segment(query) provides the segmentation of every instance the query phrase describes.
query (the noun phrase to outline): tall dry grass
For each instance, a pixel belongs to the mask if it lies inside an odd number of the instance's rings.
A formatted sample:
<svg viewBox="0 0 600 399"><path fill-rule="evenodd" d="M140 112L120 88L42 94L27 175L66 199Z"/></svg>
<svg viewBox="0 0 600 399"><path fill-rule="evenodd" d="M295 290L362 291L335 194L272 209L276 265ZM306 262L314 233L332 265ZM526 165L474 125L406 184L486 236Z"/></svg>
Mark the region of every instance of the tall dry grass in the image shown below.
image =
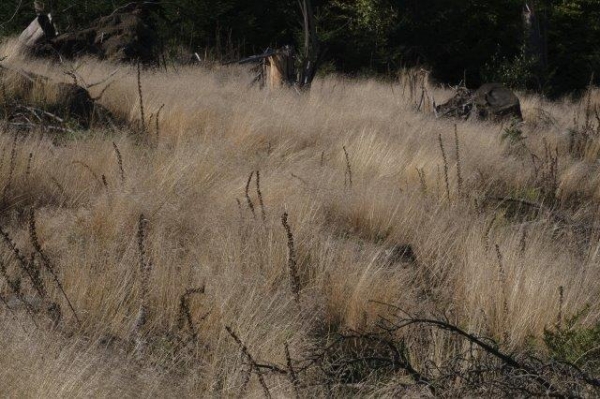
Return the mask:
<svg viewBox="0 0 600 399"><path fill-rule="evenodd" d="M552 328L560 314L571 315L590 305L582 324L598 322L599 232L596 220L600 197L598 147L590 146L583 158L569 152L569 130L585 119L585 103L568 99L553 104L534 96L523 96L523 141L500 141L508 125L471 121L458 124L456 138L453 120L437 120L429 113L416 111L417 103L400 84L332 77L318 79L308 93L262 91L247 87L250 78L243 69L179 67L167 71L142 70L140 81L146 118L157 118L139 133L140 106L136 68L84 60L57 65L13 55L3 65L70 82L68 72L76 72L79 82L97 83L116 70L100 103L133 128L98 127L60 140L34 132L15 134L8 125L1 128L0 187L4 187L0 223L25 255L35 252L28 229L29 208L35 207L38 244L53 263L82 324L77 325L51 275L45 275L50 297L62 306L63 319L58 327L44 321L46 316L3 310L0 341L7 352L0 359L0 371L9 397L141 397L262 395L264 389L254 374L247 385L249 361L225 327L229 327L257 362L287 365L286 346L296 360L341 331L372 331L390 304L416 314L444 315L470 332L496 338L508 351L540 346L544 328ZM427 340L407 333L408 347L417 366L443 361L454 353L446 335L432 332ZM297 386L285 377L270 374L265 382L273 397L293 396ZM397 386L363 384L350 393L358 395L398 395ZM14 254L4 245L0 253L12 276L20 274ZM245 188L251 171L260 171L260 199L253 183L246 191L257 215L249 209ZM416 262L391 256L396 248L411 245ZM507 198L544 205L534 216L526 204L515 210ZM325 386L304 387L303 396L329 395ZM140 264L140 244L152 265L146 278ZM145 323L135 326L141 305L148 308ZM293 236L294 265L291 273L289 258L289 235ZM142 240L137 227L142 213L147 220ZM138 351L131 347L136 335L147 343ZM552 167L547 149L557 152L556 171ZM449 91L431 89L439 102ZM95 97L105 88L104 83L89 89ZM10 289L3 279L0 292L8 297ZM25 276L22 291L33 294ZM333 395L344 396L350 392L333 390ZM590 100L600 104L597 91ZM287 228L280 222L285 212Z"/></svg>

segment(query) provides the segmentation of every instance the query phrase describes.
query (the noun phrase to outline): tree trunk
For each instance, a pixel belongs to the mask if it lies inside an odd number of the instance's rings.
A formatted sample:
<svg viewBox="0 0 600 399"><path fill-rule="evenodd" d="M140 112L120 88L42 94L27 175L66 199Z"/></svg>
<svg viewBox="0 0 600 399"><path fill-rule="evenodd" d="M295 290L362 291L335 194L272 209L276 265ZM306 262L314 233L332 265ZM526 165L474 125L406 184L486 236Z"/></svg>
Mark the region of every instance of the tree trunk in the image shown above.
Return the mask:
<svg viewBox="0 0 600 399"><path fill-rule="evenodd" d="M310 86L316 74L318 66L320 53L319 52L319 46L313 9L311 0L298 0L301 1L300 5L303 16L303 22L304 44L302 51L302 56L301 69L299 74L298 85L301 89L308 89Z"/></svg>

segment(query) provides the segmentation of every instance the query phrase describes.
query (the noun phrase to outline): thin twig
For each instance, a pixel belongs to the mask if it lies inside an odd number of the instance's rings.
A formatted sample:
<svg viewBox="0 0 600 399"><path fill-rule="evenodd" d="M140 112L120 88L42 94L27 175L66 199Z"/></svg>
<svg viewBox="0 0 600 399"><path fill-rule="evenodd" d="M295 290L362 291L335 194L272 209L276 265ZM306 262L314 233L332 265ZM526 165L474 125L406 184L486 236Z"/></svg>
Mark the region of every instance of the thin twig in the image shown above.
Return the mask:
<svg viewBox="0 0 600 399"><path fill-rule="evenodd" d="M141 134L145 133L145 113L144 109L143 96L141 78L141 63L139 59L138 58L137 67L137 77L138 93L139 97L140 109L141 118L140 122Z"/></svg>
<svg viewBox="0 0 600 399"><path fill-rule="evenodd" d="M458 194L460 197L463 193L463 180L461 170L460 149L458 131L457 125L455 123L454 127L455 145L455 150L457 166L457 184Z"/></svg>
<svg viewBox="0 0 600 399"><path fill-rule="evenodd" d="M112 142L117 158L121 182L124 183L125 181L125 176L123 164L123 159L120 151L115 142L114 141Z"/></svg>
<svg viewBox="0 0 600 399"><path fill-rule="evenodd" d="M444 166L444 176L446 187L446 191L448 202L450 202L450 188L449 184L448 167L448 163L445 151L441 134L439 134L438 137L439 145L441 150Z"/></svg>
<svg viewBox="0 0 600 399"><path fill-rule="evenodd" d="M246 358L250 365L256 373L260 384L263 389L264 396L269 399L271 398L271 395L262 374L261 370L252 356L249 352L246 346L241 340L229 326L225 326L226 330L239 346L242 353Z"/></svg>
<svg viewBox="0 0 600 399"><path fill-rule="evenodd" d="M30 237L34 248L42 260L42 263L51 275L66 301L72 312L77 323L81 324L80 320L77 315L76 311L64 289L63 285L58 277L57 272L55 268L46 254L42 249L37 233L36 228L35 213L35 209L32 207L30 210L29 231Z"/></svg>
<svg viewBox="0 0 600 399"><path fill-rule="evenodd" d="M258 169L256 172L256 187L257 195L259 200L259 204L261 208L261 214L263 222L267 221L266 220L266 216L265 207L264 205L262 193L260 187L260 172Z"/></svg>
<svg viewBox="0 0 600 399"><path fill-rule="evenodd" d="M288 214L286 211L282 216L282 224L286 232L287 239L288 255L288 265L290 280L290 286L293 294L297 303L301 302L300 301L300 288L301 290L300 279L298 273L296 254L294 243L294 238L290 227L288 221Z"/></svg>
<svg viewBox="0 0 600 399"><path fill-rule="evenodd" d="M345 146L343 146L343 150L345 155L346 167L344 185L346 189L347 186L349 182L349 186L351 190L352 188L352 183L353 185L352 176L352 171L348 152Z"/></svg>
<svg viewBox="0 0 600 399"><path fill-rule="evenodd" d="M300 399L300 395L299 382L296 374L294 370L292 360L290 355L288 343L286 341L284 346L286 358L288 373L289 378L294 388L295 395L297 399Z"/></svg>
<svg viewBox="0 0 600 399"><path fill-rule="evenodd" d="M250 197L249 192L251 181L254 174L254 170L249 176L245 187L245 197L249 208L252 214L254 219L256 219L255 207Z"/></svg>

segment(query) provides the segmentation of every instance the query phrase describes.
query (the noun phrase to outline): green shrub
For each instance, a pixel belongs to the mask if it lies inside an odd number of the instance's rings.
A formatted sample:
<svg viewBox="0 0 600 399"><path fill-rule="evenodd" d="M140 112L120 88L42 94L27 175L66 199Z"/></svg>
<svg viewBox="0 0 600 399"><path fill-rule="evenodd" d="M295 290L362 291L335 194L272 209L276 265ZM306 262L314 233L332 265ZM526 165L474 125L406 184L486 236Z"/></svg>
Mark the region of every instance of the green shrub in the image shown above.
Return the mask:
<svg viewBox="0 0 600 399"><path fill-rule="evenodd" d="M553 330L547 328L544 333L544 342L549 351L552 358L559 361L573 364L585 371L592 373L596 373L600 372L600 322L589 326L585 326L581 325L580 320L589 312L589 307L587 307L566 321L564 326L560 325Z"/></svg>

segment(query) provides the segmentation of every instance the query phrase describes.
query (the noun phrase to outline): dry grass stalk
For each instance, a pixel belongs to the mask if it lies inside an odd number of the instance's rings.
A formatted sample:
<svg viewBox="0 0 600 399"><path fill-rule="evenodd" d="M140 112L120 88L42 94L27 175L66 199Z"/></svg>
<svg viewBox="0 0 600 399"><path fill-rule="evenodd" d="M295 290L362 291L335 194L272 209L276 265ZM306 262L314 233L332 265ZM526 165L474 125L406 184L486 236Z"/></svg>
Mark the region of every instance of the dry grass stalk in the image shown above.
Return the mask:
<svg viewBox="0 0 600 399"><path fill-rule="evenodd" d="M523 229L520 241L520 250L521 254L524 254L526 250L527 242L527 230L528 229L524 228Z"/></svg>
<svg viewBox="0 0 600 399"><path fill-rule="evenodd" d="M31 167L32 163L33 153L30 152L28 158L28 160L26 170L26 179L29 180L31 173Z"/></svg>
<svg viewBox="0 0 600 399"><path fill-rule="evenodd" d="M178 321L177 324L178 330L182 330L186 324L190 332L191 338L194 343L197 339L198 334L194 325L189 302L191 296L197 294L203 294L205 291L205 287L203 286L198 288L187 289L180 297L178 317Z"/></svg>
<svg viewBox="0 0 600 399"><path fill-rule="evenodd" d="M2 146L2 152L0 154L0 172L2 171L4 164L4 160L6 149L6 147L4 146Z"/></svg>
<svg viewBox="0 0 600 399"><path fill-rule="evenodd" d="M282 216L282 224L286 232L287 239L288 255L288 268L290 279L290 287L293 294L297 303L300 303L300 293L301 287L300 280L298 272L296 255L294 243L294 238L292 233L291 228L288 222L288 214L286 211Z"/></svg>
<svg viewBox="0 0 600 399"><path fill-rule="evenodd" d="M498 262L498 270L499 282L501 289L503 300L503 317L505 321L508 319L509 309L508 303L507 280L505 269L504 270L503 257L500 248L498 244L495 245L496 254ZM505 337L504 338L506 342L508 339L508 331L504 330Z"/></svg>
<svg viewBox="0 0 600 399"><path fill-rule="evenodd" d="M305 179L293 173L290 173L290 176L297 180L301 183L306 186L310 185L309 184Z"/></svg>
<svg viewBox="0 0 600 399"><path fill-rule="evenodd" d="M254 219L256 219L255 207L251 199L249 194L250 186L254 172L255 171L252 171L248 178L245 188L245 196L247 203L248 206L252 214Z"/></svg>
<svg viewBox="0 0 600 399"><path fill-rule="evenodd" d="M288 376L293 386L295 395L297 399L301 398L300 391L300 384L298 378L294 369L292 360L290 355L289 346L287 342L284 344L286 359Z"/></svg>
<svg viewBox="0 0 600 399"><path fill-rule="evenodd" d="M145 120L145 112L144 108L143 97L141 77L141 63L139 59L137 65L137 84L140 108L140 130L143 135L146 131Z"/></svg>
<svg viewBox="0 0 600 399"><path fill-rule="evenodd" d="M37 327L37 323L35 319L34 313L35 311L29 302L25 299L21 289L21 282L19 278L13 279L9 276L5 263L0 258L0 276L2 276L6 282L9 288L13 293L18 300L24 305L27 312L30 316L35 326ZM0 296L2 301L6 307L11 313L16 321L17 320L16 315L11 307L3 296Z"/></svg>
<svg viewBox="0 0 600 399"><path fill-rule="evenodd" d="M439 146L441 151L444 169L443 167L444 175L444 177L448 202L450 202L450 193L449 176L448 161L446 155L442 138L441 134L438 135Z"/></svg>
<svg viewBox="0 0 600 399"><path fill-rule="evenodd" d="M151 261L147 255L145 243L147 230L148 220L141 213L138 220L137 238L139 261L139 271L141 291L140 296L140 306L134 324L133 331L136 341L136 351L139 355L144 352L146 346L146 342L141 331L147 323L149 312L148 308L150 276L152 269L152 265Z"/></svg>
<svg viewBox="0 0 600 399"><path fill-rule="evenodd" d="M65 190L63 186L54 176L50 176L50 181L57 187L59 191L61 196L63 196L66 194Z"/></svg>
<svg viewBox="0 0 600 399"><path fill-rule="evenodd" d="M486 227L483 234L483 240L484 248L486 252L490 250L490 234L498 215L496 212Z"/></svg>
<svg viewBox="0 0 600 399"><path fill-rule="evenodd" d="M125 182L125 176L123 164L123 159L120 151L118 147L115 142L112 142L113 147L117 157L117 160L119 169L119 173L122 184L123 183Z"/></svg>
<svg viewBox="0 0 600 399"><path fill-rule="evenodd" d="M10 159L8 177L7 182L3 190L2 199L1 203L5 203L8 192L12 183L14 173L16 164L17 144L18 136L15 132L12 143Z"/></svg>
<svg viewBox="0 0 600 399"><path fill-rule="evenodd" d="M90 166L86 163L85 162L76 160L77 161L73 161L72 164L77 165L79 165L85 168L93 177L96 182L100 182L102 181L100 178Z"/></svg>
<svg viewBox="0 0 600 399"><path fill-rule="evenodd" d="M424 195L427 194L427 189L425 172L423 168L416 168L419 178L421 190Z"/></svg>
<svg viewBox="0 0 600 399"><path fill-rule="evenodd" d="M165 106L165 104L162 104L158 110L156 115L155 124L155 130L157 144L159 142L160 138L160 114L163 109Z"/></svg>
<svg viewBox="0 0 600 399"><path fill-rule="evenodd" d="M32 264L24 258L16 244L5 230L0 227L0 234L6 244L14 255L21 270L22 270L27 274L33 287L40 297L44 299L47 297L46 289L38 269L36 271Z"/></svg>
<svg viewBox="0 0 600 399"><path fill-rule="evenodd" d="M560 285L562 286L559 286L559 310L557 318L557 325L558 329L562 329L563 319L564 298L564 286Z"/></svg>
<svg viewBox="0 0 600 399"><path fill-rule="evenodd" d="M42 248L36 230L35 211L33 207L30 209L29 222L29 233L32 244L36 252L40 257L45 268L51 275L55 283L64 297L78 324L81 324L80 320L77 315L77 313L64 288L62 283L59 278L56 269Z"/></svg>
<svg viewBox="0 0 600 399"><path fill-rule="evenodd" d="M344 187L347 188L348 185L350 189L352 189L352 183L353 185L352 176L352 172L349 155L347 150L345 146L343 146L343 150L345 155L346 168L345 173Z"/></svg>
<svg viewBox="0 0 600 399"><path fill-rule="evenodd" d="M262 193L260 187L260 172L258 169L256 172L256 187L257 195L259 200L259 204L261 208L261 214L263 222L267 221L266 220L266 215L264 203Z"/></svg>
<svg viewBox="0 0 600 399"><path fill-rule="evenodd" d="M460 148L457 125L455 123L454 127L455 145L455 150L457 166L457 183L458 195L462 197L463 191L463 179L461 169Z"/></svg>
<svg viewBox="0 0 600 399"><path fill-rule="evenodd" d="M264 396L269 399L271 398L270 392L263 377L262 373L256 362L252 356L249 352L246 346L236 334L229 326L225 326L226 330L235 341L238 345L243 355L247 360L252 370L253 369L257 376L260 384L263 389Z"/></svg>

